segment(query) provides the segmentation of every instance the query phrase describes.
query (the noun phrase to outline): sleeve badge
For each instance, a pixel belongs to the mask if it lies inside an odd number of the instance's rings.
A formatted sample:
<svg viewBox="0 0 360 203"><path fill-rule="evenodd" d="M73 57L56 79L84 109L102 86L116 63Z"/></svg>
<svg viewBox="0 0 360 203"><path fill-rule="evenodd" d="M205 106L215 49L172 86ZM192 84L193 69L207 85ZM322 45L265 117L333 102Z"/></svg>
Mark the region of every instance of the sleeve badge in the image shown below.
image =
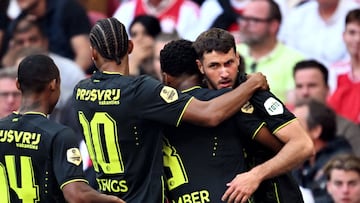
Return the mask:
<svg viewBox="0 0 360 203"><path fill-rule="evenodd" d="M67 150L67 160L68 162L73 164L77 166L79 166L81 164L82 160L81 153L80 155L80 150L77 148L72 148Z"/></svg>
<svg viewBox="0 0 360 203"><path fill-rule="evenodd" d="M252 114L254 110L254 109L253 105L248 101L242 106L241 110L243 113Z"/></svg>
<svg viewBox="0 0 360 203"><path fill-rule="evenodd" d="M272 116L275 115L279 115L284 113L284 108L281 102L272 97L270 97L265 101L264 106L268 114Z"/></svg>
<svg viewBox="0 0 360 203"><path fill-rule="evenodd" d="M174 102L174 101L178 100L178 92L173 88L168 86L164 86L161 91L160 94L161 98L168 103Z"/></svg>

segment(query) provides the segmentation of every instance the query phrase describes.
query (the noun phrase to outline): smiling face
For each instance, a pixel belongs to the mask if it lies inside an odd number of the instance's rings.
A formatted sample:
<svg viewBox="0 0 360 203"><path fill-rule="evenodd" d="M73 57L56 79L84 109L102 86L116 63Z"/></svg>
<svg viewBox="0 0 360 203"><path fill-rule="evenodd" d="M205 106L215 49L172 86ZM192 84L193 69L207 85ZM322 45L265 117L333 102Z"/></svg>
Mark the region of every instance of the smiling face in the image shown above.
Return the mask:
<svg viewBox="0 0 360 203"><path fill-rule="evenodd" d="M226 53L221 52L217 51L213 51L209 53L204 53L202 62L198 60L197 62L200 70L202 74L204 74L207 80L209 88L213 89L232 88L234 85L238 72L239 60L239 56L235 52L233 48Z"/></svg>

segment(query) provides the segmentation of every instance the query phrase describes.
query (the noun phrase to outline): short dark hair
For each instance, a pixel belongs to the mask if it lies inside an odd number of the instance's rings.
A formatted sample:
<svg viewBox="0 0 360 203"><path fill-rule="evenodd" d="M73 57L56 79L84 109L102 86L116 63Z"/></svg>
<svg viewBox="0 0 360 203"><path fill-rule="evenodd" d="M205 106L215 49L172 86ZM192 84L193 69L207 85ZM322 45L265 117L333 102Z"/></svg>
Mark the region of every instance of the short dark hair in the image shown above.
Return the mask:
<svg viewBox="0 0 360 203"><path fill-rule="evenodd" d="M175 40L168 43L164 47L160 52L160 62L162 71L172 76L176 77L185 74L192 75L196 74L202 76L198 68L196 63L197 55L195 50L192 45L192 41L181 39L179 40Z"/></svg>
<svg viewBox="0 0 360 203"><path fill-rule="evenodd" d="M267 2L269 6L268 15L266 19L267 19L267 21L275 20L278 21L279 25L282 21L282 16L280 8L278 4L273 0L252 0L253 2L256 1L262 1ZM241 14L240 16L240 21L241 19Z"/></svg>
<svg viewBox="0 0 360 203"><path fill-rule="evenodd" d="M14 21L13 27L10 28L12 28L11 31L12 35L20 34L28 32L29 30L33 28L37 28L41 37L47 37L39 21L38 20L30 19L26 16L20 16L20 18Z"/></svg>
<svg viewBox="0 0 360 203"><path fill-rule="evenodd" d="M235 53L236 51L236 45L235 40L233 35L227 31L223 29L217 28L210 28L210 29L206 31L201 33L197 38L193 44L194 47L200 60L203 60L204 54L209 53L213 51L223 52L224 53L228 53L232 47L233 48Z"/></svg>
<svg viewBox="0 0 360 203"><path fill-rule="evenodd" d="M176 30L170 33L164 32L159 33L156 37L155 40L155 42L169 42L173 40L176 40L181 39L176 31Z"/></svg>
<svg viewBox="0 0 360 203"><path fill-rule="evenodd" d="M6 68L1 68L0 71L0 80L5 78L9 78L15 80L16 80L17 76L17 69L13 67L4 67Z"/></svg>
<svg viewBox="0 0 360 203"><path fill-rule="evenodd" d="M112 18L107 18L99 20L95 24L92 28L89 35L90 39L91 46L99 52L101 56L107 59L116 61L117 65L121 63L121 59L127 54L129 41L125 26L115 18L111 17Z"/></svg>
<svg viewBox="0 0 360 203"><path fill-rule="evenodd" d="M322 73L324 81L325 84L328 85L328 80L329 74L327 68L321 63L316 60L312 59L308 60L303 60L296 63L293 70L293 75L295 78L295 75L298 70L313 69L313 68L317 69Z"/></svg>
<svg viewBox="0 0 360 203"><path fill-rule="evenodd" d="M359 24L360 24L360 9L358 8L356 9L350 10L347 14L345 19L345 23L346 25L350 23L355 22Z"/></svg>
<svg viewBox="0 0 360 203"><path fill-rule="evenodd" d="M20 85L20 89L23 94L34 93L38 93L44 90L47 84L54 79L60 81L59 71L53 60L48 56L40 54L38 55L30 55L24 58L20 63L18 69L18 81Z"/></svg>
<svg viewBox="0 0 360 203"><path fill-rule="evenodd" d="M269 4L269 14L268 18L272 20L273 19L279 22L280 24L282 20L282 17L280 9L278 4L273 0L267 0Z"/></svg>
<svg viewBox="0 0 360 203"><path fill-rule="evenodd" d="M309 111L308 115L306 119L306 123L309 129L312 129L319 125L322 127L322 131L320 136L319 138L324 141L330 141L334 139L336 135L336 115L334 111L326 105L316 100L312 99L304 101L302 101L296 104L297 107L306 106L307 106Z"/></svg>
<svg viewBox="0 0 360 203"><path fill-rule="evenodd" d="M147 34L154 38L161 32L161 28L159 20L155 17L151 15L138 15L140 16L136 16L131 23L129 29L131 38L132 36L131 29L135 23L139 23L143 25Z"/></svg>
<svg viewBox="0 0 360 203"><path fill-rule="evenodd" d="M360 175L360 158L353 154L347 153L343 154L340 154L336 155L327 162L323 168L325 176L326 176L327 180L330 180L331 176L331 171L334 169L349 171L353 171Z"/></svg>

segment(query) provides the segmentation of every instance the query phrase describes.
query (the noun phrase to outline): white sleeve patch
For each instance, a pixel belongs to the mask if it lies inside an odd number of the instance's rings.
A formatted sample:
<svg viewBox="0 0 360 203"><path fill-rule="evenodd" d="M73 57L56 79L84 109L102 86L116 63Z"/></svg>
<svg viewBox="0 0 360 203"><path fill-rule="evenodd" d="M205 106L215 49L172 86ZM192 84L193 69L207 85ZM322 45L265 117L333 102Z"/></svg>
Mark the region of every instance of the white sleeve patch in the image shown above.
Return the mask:
<svg viewBox="0 0 360 203"><path fill-rule="evenodd" d="M274 115L279 115L284 113L284 108L281 102L276 99L272 97L270 97L265 101L264 106L269 115L273 116Z"/></svg>
<svg viewBox="0 0 360 203"><path fill-rule="evenodd" d="M79 166L81 164L82 160L81 153L80 155L80 150L77 148L72 148L67 150L67 160L68 162L76 165L77 166Z"/></svg>
<svg viewBox="0 0 360 203"><path fill-rule="evenodd" d="M174 101L178 100L178 94L176 90L176 89L173 88L168 86L164 86L161 91L160 94L161 98L168 103L174 102Z"/></svg>

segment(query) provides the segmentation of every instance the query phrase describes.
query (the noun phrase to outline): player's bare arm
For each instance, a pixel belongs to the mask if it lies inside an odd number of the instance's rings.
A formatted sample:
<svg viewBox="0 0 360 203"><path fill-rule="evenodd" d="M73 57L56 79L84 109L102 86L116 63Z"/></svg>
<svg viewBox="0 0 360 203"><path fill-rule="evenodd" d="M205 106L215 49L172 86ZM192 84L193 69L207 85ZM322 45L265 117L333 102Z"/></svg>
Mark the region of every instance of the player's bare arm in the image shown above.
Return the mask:
<svg viewBox="0 0 360 203"><path fill-rule="evenodd" d="M73 182L65 185L62 190L65 198L69 203L125 203L125 201L124 201L119 198L115 196L107 195L99 193L84 182Z"/></svg>
<svg viewBox="0 0 360 203"><path fill-rule="evenodd" d="M250 196L258 187L262 181L279 175L289 171L313 155L314 155L314 147L312 141L297 119L275 132L275 135L284 143L285 143L281 150L271 159L255 167L249 171L238 175L228 185L229 187L223 195L223 201L232 202L238 202L245 203Z"/></svg>

